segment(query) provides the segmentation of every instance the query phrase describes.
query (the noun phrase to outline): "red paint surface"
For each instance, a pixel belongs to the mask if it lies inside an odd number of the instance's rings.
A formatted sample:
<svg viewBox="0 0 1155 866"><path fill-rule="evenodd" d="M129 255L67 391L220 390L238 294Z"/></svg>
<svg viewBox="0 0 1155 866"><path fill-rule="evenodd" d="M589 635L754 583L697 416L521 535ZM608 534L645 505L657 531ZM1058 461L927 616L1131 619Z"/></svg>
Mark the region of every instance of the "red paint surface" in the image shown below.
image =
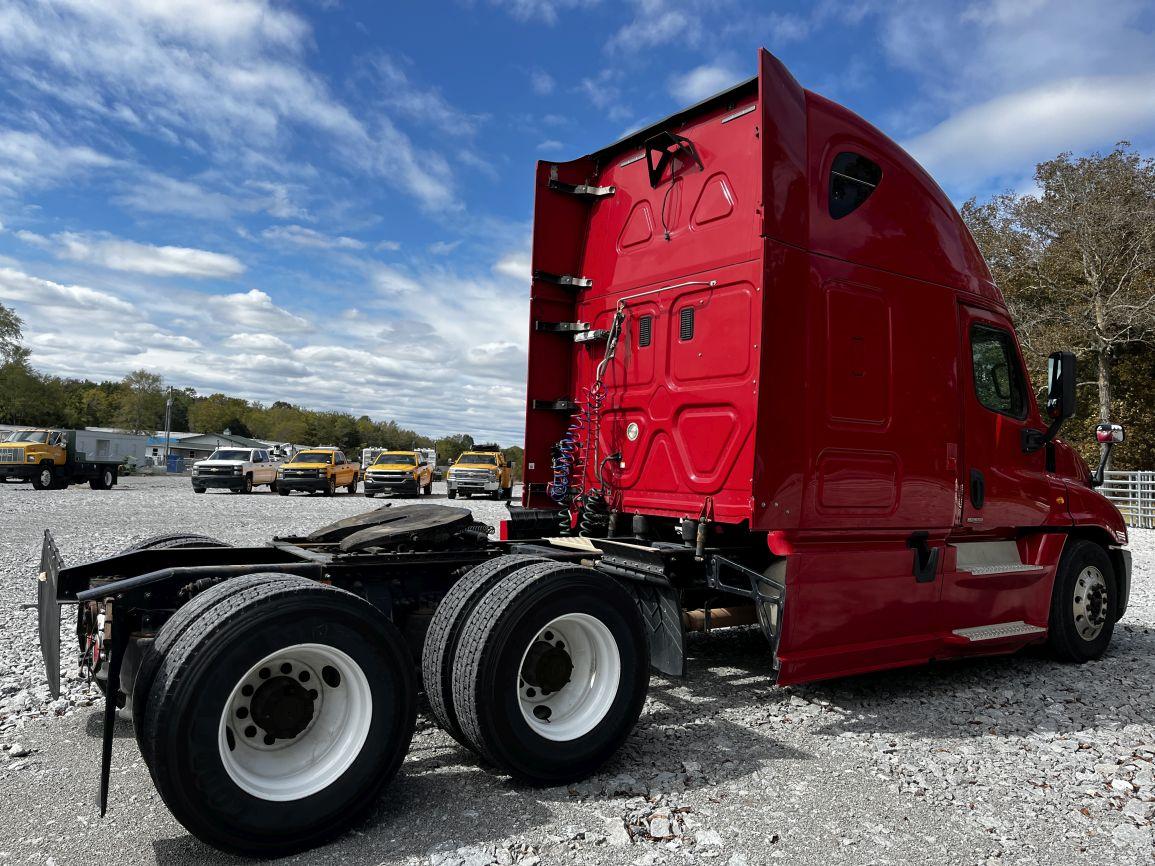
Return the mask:
<svg viewBox="0 0 1155 866"><path fill-rule="evenodd" d="M1047 471L1045 451L1023 453L1021 431L1046 429L1031 390L1023 421L989 411L974 396L968 335L972 322L1010 329L1006 306L958 212L930 177L888 137L841 106L801 88L776 59L761 51L758 79L658 127L692 140L703 166L686 163L651 187L638 138L570 163L538 165L533 270L591 278L594 286L577 291L534 280L530 321L579 321L607 329L620 302L627 312L617 356L607 367L599 455L622 454L604 469L624 512L679 518L703 516L767 533L771 551L788 557L786 622L779 649L783 683L905 664L969 651L950 636L952 629L1021 619L1045 627L1054 572L1065 534L1042 534L1080 524L1112 540L1122 524L1117 511L1089 487L1087 469L1061 441L1055 444L1055 471ZM526 443L526 505L549 508L550 448L566 431L568 415L533 407L533 401L573 398L592 384L605 343L575 344L567 337L531 330ZM830 163L843 150L862 154L882 167L882 181L863 205L842 219L831 219L827 206ZM1038 571L982 577L956 572L952 543L1016 538ZM923 530L941 557L935 581L915 583L907 538ZM613 196L590 202L548 188L549 178L616 188ZM977 510L966 493L971 469L983 474L987 501ZM694 339L680 339L679 318L686 307L694 309ZM651 342L639 346L639 321L652 316ZM581 486L594 484L591 460Z"/></svg>

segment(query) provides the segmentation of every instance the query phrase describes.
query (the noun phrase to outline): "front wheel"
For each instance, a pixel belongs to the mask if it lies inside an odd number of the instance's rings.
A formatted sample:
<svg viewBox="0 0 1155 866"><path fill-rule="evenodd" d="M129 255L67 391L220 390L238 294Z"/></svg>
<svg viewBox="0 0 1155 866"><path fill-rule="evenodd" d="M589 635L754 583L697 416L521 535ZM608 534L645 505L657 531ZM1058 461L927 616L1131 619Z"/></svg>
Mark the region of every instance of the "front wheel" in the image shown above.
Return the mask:
<svg viewBox="0 0 1155 866"><path fill-rule="evenodd" d="M336 483L335 478L331 477L326 480L326 485L323 491L323 496L330 497L336 494Z"/></svg>
<svg viewBox="0 0 1155 866"><path fill-rule="evenodd" d="M447 498L452 500L457 498L458 492L454 489L449 489L447 492Z"/></svg>
<svg viewBox="0 0 1155 866"><path fill-rule="evenodd" d="M32 478L32 483L35 490L46 490L53 489L56 485L56 477L55 470L52 464L46 462L41 464L38 471Z"/></svg>
<svg viewBox="0 0 1155 866"><path fill-rule="evenodd" d="M358 486L359 482L357 477L354 477L351 483L347 486L347 490L349 494L354 495L358 492Z"/></svg>
<svg viewBox="0 0 1155 866"><path fill-rule="evenodd" d="M302 578L262 575L233 579L230 601L207 608L169 648L150 692L145 723L149 769L166 806L189 831L211 846L246 856L275 857L313 847L343 832L373 806L382 788L397 772L412 737L416 714L416 685L406 645L396 627L369 604L355 595Z"/></svg>
<svg viewBox="0 0 1155 866"><path fill-rule="evenodd" d="M253 481L251 476L244 476L241 487L234 490L235 493L246 494L251 494L253 490Z"/></svg>
<svg viewBox="0 0 1155 866"><path fill-rule="evenodd" d="M1118 594L1115 574L1109 557L1101 545L1087 540L1070 540L1061 558L1053 589L1048 638L1048 645L1052 653L1061 660L1080 663L1100 658L1105 652L1112 638L1114 624L1118 616Z"/></svg>
<svg viewBox="0 0 1155 866"><path fill-rule="evenodd" d="M430 480L423 488L423 492L425 496L431 496L433 493L433 484Z"/></svg>
<svg viewBox="0 0 1155 866"><path fill-rule="evenodd" d="M277 491L278 495L283 496L289 496L290 490L286 488L278 486Z"/></svg>
<svg viewBox="0 0 1155 866"><path fill-rule="evenodd" d="M489 590L473 610L461 632L453 664L453 707L462 733L485 758L514 777L536 784L559 784L592 774L615 752L633 729L645 699L649 678L649 646L640 614L630 594L616 581L587 567L554 562L528 565L509 574Z"/></svg>

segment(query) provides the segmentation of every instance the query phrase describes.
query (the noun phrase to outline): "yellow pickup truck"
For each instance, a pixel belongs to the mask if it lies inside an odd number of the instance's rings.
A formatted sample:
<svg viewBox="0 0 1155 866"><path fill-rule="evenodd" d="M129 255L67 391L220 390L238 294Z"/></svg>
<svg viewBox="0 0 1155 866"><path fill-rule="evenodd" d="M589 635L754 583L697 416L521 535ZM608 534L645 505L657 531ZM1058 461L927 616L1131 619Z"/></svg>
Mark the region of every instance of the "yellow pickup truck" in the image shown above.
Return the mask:
<svg viewBox="0 0 1155 866"><path fill-rule="evenodd" d="M117 484L120 465L120 460L104 459L88 459L76 449L76 433L72 430L41 429L16 431L0 442L0 483L12 479L31 482L36 490L63 489L72 484L88 481L93 490L106 490Z"/></svg>
<svg viewBox="0 0 1155 866"><path fill-rule="evenodd" d="M351 494L357 494L360 477L360 468L357 463L349 461L341 450L330 448L315 448L300 451L288 462L283 464L279 470L276 484L279 495L286 496L292 491L319 492L326 496L333 496L338 488L345 488Z"/></svg>
<svg viewBox="0 0 1155 866"><path fill-rule="evenodd" d="M425 455L414 451L385 451L378 454L374 460L367 466L364 476L364 488L365 496L371 498L380 493L392 493L412 496L431 495L433 482L432 475L433 469Z"/></svg>
<svg viewBox="0 0 1155 866"><path fill-rule="evenodd" d="M460 455L447 473L448 498L455 499L460 495L466 499L476 493L486 495L499 500L508 500L512 498L513 485L512 468L501 451L497 449L468 451Z"/></svg>

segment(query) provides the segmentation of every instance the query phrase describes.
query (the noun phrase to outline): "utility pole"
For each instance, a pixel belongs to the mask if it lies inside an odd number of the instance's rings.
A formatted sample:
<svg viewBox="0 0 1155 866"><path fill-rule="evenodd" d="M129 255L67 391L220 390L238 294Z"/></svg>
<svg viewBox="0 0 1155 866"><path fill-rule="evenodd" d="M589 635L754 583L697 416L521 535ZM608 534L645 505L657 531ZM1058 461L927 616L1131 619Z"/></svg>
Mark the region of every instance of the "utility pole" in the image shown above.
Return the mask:
<svg viewBox="0 0 1155 866"><path fill-rule="evenodd" d="M165 420L165 435L164 452L165 456L164 460L165 470L168 468L171 436L171 420L173 401L173 388L170 384L166 401Z"/></svg>

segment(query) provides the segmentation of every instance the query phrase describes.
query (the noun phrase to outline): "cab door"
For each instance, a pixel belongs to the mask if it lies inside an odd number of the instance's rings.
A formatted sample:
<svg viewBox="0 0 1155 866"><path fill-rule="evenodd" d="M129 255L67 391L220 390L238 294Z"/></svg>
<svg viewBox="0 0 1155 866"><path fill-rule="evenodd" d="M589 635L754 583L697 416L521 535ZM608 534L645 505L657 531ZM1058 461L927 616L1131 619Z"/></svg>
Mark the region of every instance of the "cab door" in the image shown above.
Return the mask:
<svg viewBox="0 0 1155 866"><path fill-rule="evenodd" d="M1051 512L1054 481L1048 476L1045 447L1028 453L1024 448L1024 431L1045 429L1033 398L1012 325L1003 313L963 304L961 312L960 357L963 369L963 444L960 464L962 501L960 531L1012 538L1017 530L1042 525Z"/></svg>

